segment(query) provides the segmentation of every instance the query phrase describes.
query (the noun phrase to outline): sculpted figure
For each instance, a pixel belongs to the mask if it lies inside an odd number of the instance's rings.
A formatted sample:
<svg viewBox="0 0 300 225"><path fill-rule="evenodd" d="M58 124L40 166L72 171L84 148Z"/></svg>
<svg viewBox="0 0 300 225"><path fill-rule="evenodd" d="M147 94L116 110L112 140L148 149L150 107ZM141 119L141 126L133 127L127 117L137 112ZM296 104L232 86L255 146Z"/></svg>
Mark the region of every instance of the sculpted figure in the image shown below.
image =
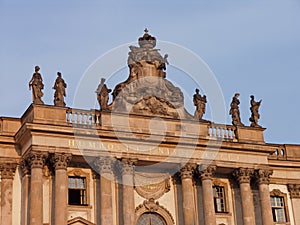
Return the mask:
<svg viewBox="0 0 300 225"><path fill-rule="evenodd" d="M233 98L231 103L230 106L231 107L229 113L232 117L232 124L235 126L243 126L245 125L241 122L240 115L239 106L240 102L238 98L240 94L238 93L236 93Z"/></svg>
<svg viewBox="0 0 300 225"><path fill-rule="evenodd" d="M30 81L29 82L29 90L32 90L32 95L33 103L36 104L44 104L44 103L41 98L43 97L43 93L42 90L44 87L43 81L40 73L39 72L40 69L39 66L35 66L35 72L32 77Z"/></svg>
<svg viewBox="0 0 300 225"><path fill-rule="evenodd" d="M203 114L205 114L207 100L205 95L201 96L199 93L199 89L197 89L195 90L196 94L194 94L193 99L194 104L196 107L195 114L194 112L194 117L199 120L202 120Z"/></svg>
<svg viewBox="0 0 300 225"><path fill-rule="evenodd" d="M111 91L111 89L108 89L105 83L105 79L103 78L101 78L101 82L98 86L97 90L96 91L97 95L97 99L100 106L100 109L104 111L105 110L107 110L109 95L109 94Z"/></svg>
<svg viewBox="0 0 300 225"><path fill-rule="evenodd" d="M251 113L251 117L249 119L250 123L251 122L250 126L253 127L260 127L262 126L258 125L258 121L260 117L260 115L258 111L259 111L259 106L260 108L261 102L263 100L261 100L257 102L254 100L254 96L252 95L249 97L251 98L250 102L251 108L250 106Z"/></svg>
<svg viewBox="0 0 300 225"><path fill-rule="evenodd" d="M65 107L66 105L64 101L64 97L66 96L66 89L67 85L63 79L60 72L57 72L57 76L58 76L55 81L53 88L55 90L54 97L54 105L56 106Z"/></svg>

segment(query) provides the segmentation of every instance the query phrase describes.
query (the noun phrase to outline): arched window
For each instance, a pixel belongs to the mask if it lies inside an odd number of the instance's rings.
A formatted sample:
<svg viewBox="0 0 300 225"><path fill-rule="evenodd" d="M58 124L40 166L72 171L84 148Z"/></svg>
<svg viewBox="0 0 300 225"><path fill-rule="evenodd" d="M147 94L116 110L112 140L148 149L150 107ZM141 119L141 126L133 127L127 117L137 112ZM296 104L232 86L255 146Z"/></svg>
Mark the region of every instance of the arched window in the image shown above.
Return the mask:
<svg viewBox="0 0 300 225"><path fill-rule="evenodd" d="M139 218L136 225L167 225L166 221L158 214L157 213L153 213L147 212L148 213L143 213Z"/></svg>

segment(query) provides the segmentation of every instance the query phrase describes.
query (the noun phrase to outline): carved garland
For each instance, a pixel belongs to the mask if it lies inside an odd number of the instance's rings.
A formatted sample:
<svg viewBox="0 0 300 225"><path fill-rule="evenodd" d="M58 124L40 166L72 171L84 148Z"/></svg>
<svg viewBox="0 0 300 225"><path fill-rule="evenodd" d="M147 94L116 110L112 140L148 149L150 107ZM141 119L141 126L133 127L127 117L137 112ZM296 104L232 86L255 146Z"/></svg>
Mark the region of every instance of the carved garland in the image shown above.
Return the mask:
<svg viewBox="0 0 300 225"><path fill-rule="evenodd" d="M175 222L170 212L164 207L160 205L158 201L155 202L154 199L148 199L150 200L145 200L143 203L136 207L135 211L136 213L136 219L135 224L136 224L140 216L145 213L150 212L156 213L163 217L168 225L172 225L176 223Z"/></svg>

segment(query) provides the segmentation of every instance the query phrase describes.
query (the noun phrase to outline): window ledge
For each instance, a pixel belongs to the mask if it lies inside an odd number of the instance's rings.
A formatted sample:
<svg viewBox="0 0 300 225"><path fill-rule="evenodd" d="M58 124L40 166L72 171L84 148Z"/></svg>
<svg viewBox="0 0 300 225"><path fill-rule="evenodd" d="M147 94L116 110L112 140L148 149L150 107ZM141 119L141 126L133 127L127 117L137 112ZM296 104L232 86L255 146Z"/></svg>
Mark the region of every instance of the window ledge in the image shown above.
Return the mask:
<svg viewBox="0 0 300 225"><path fill-rule="evenodd" d="M68 208L71 209L92 209L92 206L90 205L68 205Z"/></svg>

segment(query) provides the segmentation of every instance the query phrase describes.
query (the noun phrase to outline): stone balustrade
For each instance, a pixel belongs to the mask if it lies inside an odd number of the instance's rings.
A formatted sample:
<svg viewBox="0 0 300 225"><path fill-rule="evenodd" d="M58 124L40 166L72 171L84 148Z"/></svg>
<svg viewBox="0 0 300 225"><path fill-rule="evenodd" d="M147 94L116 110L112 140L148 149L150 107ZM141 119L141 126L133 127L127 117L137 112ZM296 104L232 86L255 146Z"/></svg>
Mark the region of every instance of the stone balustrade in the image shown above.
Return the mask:
<svg viewBox="0 0 300 225"><path fill-rule="evenodd" d="M211 138L222 139L225 141L232 141L236 140L235 133L236 128L233 126L224 125L220 124L212 124L208 126L208 136Z"/></svg>

